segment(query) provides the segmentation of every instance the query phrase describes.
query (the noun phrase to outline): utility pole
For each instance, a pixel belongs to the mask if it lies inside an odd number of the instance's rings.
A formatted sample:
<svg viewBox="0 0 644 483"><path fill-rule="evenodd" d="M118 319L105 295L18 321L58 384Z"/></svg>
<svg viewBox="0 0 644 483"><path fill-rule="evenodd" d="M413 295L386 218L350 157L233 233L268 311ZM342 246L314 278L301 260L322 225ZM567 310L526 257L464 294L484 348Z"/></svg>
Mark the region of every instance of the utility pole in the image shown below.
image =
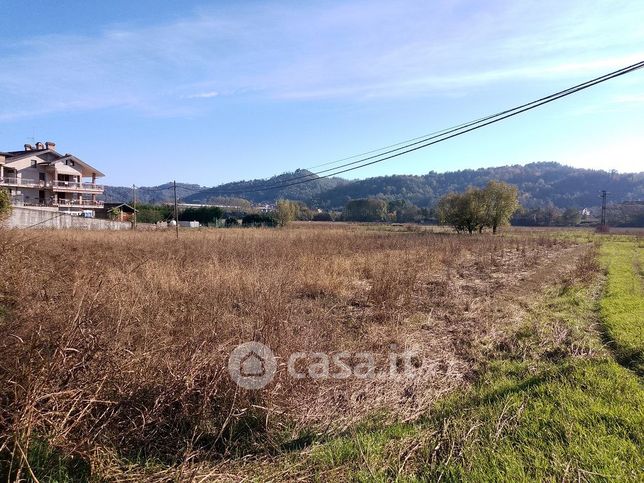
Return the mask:
<svg viewBox="0 0 644 483"><path fill-rule="evenodd" d="M176 185L176 181L177 180L173 181L174 199L174 214L176 233L176 237L178 240L179 236L179 224L178 215L177 196Z"/></svg>
<svg viewBox="0 0 644 483"><path fill-rule="evenodd" d="M608 194L606 190L602 190L601 195L602 200L601 215L601 226L603 229L606 225L606 210L607 194Z"/></svg>
<svg viewBox="0 0 644 483"><path fill-rule="evenodd" d="M133 189L133 210L134 208L133 217L133 228L136 229L137 227L137 221L136 202L136 187L133 183L132 191Z"/></svg>

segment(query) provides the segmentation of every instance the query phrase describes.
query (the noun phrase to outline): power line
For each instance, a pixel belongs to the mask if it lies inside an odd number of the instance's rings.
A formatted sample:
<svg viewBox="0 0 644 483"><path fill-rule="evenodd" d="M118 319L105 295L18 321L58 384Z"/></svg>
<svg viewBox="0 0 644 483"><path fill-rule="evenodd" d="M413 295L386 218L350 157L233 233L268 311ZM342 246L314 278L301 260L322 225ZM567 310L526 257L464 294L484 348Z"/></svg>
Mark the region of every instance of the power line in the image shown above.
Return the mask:
<svg viewBox="0 0 644 483"><path fill-rule="evenodd" d="M627 74L644 67L644 61L631 65L558 92L504 111L440 131L436 134L432 134L426 137L416 138L403 146L339 166L292 178L286 183L280 183L247 189L215 190L219 194L248 193L283 188L330 177L391 159L438 143L525 112L623 75ZM390 146L397 146L402 143L398 143ZM385 148L370 152L377 152Z"/></svg>
<svg viewBox="0 0 644 483"><path fill-rule="evenodd" d="M333 161L327 162L306 168L308 170L326 166L335 164L352 159L365 156L406 144L433 136L439 135L451 130L464 127L470 123L470 122L453 126L409 139L368 151L343 158ZM475 122L479 122L487 118L481 118Z"/></svg>

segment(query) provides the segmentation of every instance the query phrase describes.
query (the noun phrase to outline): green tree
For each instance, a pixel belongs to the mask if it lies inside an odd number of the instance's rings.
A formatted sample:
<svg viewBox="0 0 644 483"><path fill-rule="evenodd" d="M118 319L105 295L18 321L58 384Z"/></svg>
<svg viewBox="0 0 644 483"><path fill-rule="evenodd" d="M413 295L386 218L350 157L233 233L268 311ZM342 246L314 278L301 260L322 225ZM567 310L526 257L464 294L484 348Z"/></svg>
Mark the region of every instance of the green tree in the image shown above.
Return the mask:
<svg viewBox="0 0 644 483"><path fill-rule="evenodd" d="M482 205L482 213L483 219L481 225L490 227L495 235L499 226L508 225L512 216L519 208L518 197L518 189L514 186L503 182L495 181L490 181L482 191L477 195Z"/></svg>
<svg viewBox="0 0 644 483"><path fill-rule="evenodd" d="M162 221L166 221L173 217L173 208L171 205L137 204L137 221L141 223L156 223Z"/></svg>
<svg viewBox="0 0 644 483"><path fill-rule="evenodd" d="M441 198L437 206L439 221L444 224L448 224L454 227L457 232L466 231L471 234L478 229L481 230L485 223L484 209L482 191L471 187L462 194L456 193L450 193Z"/></svg>
<svg viewBox="0 0 644 483"><path fill-rule="evenodd" d="M388 202L388 213L391 219L400 223L420 221L421 215L421 211L417 206L410 202L404 199L402 200L393 200Z"/></svg>
<svg viewBox="0 0 644 483"><path fill-rule="evenodd" d="M114 208L108 211L108 215L111 220L119 220L121 216L121 210L117 208Z"/></svg>
<svg viewBox="0 0 644 483"><path fill-rule="evenodd" d="M344 219L350 221L372 222L377 221L386 221L387 217L387 200L376 198L368 198L366 199L358 199L349 201L345 206Z"/></svg>
<svg viewBox="0 0 644 483"><path fill-rule="evenodd" d="M568 208L563 211L560 219L562 224L566 226L574 226L578 225L581 221L581 216L579 210L575 208Z"/></svg>
<svg viewBox="0 0 644 483"><path fill-rule="evenodd" d="M11 199L9 193L4 189L0 189L0 220L7 219L11 212Z"/></svg>
<svg viewBox="0 0 644 483"><path fill-rule="evenodd" d="M291 222L297 219L300 212L300 208L299 203L288 200L281 199L277 201L276 208L276 215L278 222L280 226L285 226Z"/></svg>
<svg viewBox="0 0 644 483"><path fill-rule="evenodd" d="M274 213L252 213L245 215L242 219L242 226L261 227L261 226L274 227L278 225L278 221Z"/></svg>
<svg viewBox="0 0 644 483"><path fill-rule="evenodd" d="M184 221L197 221L203 225L207 225L210 223L216 222L216 220L224 218L224 212L222 208L215 206L188 208L179 213L179 220Z"/></svg>

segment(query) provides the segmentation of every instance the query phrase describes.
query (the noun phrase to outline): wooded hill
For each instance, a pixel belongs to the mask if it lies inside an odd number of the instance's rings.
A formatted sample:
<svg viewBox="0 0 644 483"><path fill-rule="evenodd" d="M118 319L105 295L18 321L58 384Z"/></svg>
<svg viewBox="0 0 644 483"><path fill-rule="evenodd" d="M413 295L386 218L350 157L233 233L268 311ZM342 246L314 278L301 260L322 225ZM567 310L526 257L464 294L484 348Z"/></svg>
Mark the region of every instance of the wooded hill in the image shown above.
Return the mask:
<svg viewBox="0 0 644 483"><path fill-rule="evenodd" d="M610 191L610 202L644 200L644 173L619 173L612 171L582 169L565 166L555 162L538 162L521 165L462 170L442 173L430 172L425 175L396 175L376 177L360 180L346 180L338 178L317 179L312 182L285 187L281 189L261 189L271 186L297 182L310 172L303 170L283 174L267 179L260 179L230 183L211 188L202 188L197 185L178 184L179 197L186 203L208 203L217 198L228 197L244 198L254 203L272 203L281 198L302 201L312 207L327 208L343 208L350 199L377 197L389 199L405 199L420 207L433 207L440 197L449 192L462 192L469 186L483 187L490 180L503 181L517 186L520 193L519 200L522 206L528 209L552 204L559 208L578 208L599 206L599 191L603 189ZM136 194L141 202L157 202L170 201L172 197L171 183L160 187L140 188ZM106 199L113 201L126 201L131 199L131 188L106 187Z"/></svg>

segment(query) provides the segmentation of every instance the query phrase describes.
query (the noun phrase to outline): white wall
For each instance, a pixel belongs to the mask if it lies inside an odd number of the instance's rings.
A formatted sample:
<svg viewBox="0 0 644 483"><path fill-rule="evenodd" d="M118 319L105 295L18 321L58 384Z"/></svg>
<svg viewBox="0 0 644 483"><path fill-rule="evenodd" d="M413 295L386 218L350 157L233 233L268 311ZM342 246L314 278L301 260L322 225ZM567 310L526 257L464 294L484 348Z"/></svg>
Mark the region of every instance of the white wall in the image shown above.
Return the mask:
<svg viewBox="0 0 644 483"><path fill-rule="evenodd" d="M8 228L31 228L64 229L99 230L126 230L131 228L130 222L121 222L109 220L85 218L60 212L56 209L21 207L13 206L11 216L2 225Z"/></svg>

